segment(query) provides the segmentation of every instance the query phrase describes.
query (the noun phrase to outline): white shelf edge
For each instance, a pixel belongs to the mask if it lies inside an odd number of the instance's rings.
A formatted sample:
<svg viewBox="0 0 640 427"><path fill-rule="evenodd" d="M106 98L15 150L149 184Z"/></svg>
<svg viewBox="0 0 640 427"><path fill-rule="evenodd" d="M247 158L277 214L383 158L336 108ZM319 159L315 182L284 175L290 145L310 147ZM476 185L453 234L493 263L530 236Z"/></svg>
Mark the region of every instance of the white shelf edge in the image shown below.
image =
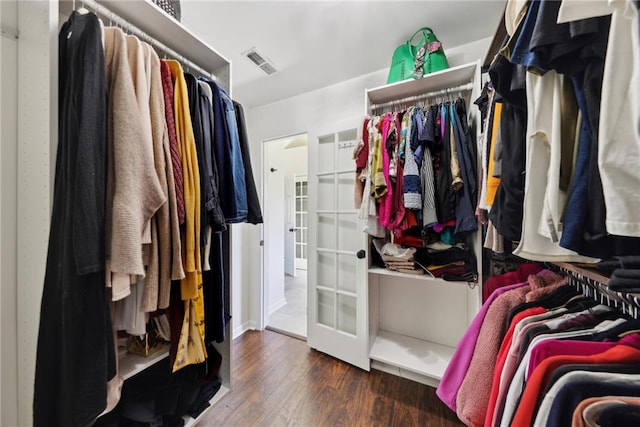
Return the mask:
<svg viewBox="0 0 640 427"><path fill-rule="evenodd" d="M219 83L226 89L230 90L230 60L208 44L181 22L175 19L166 12L149 0L95 0L100 6L109 10L135 26L148 35L184 56L198 65L214 74ZM71 0L61 0L60 5L60 12L68 16L73 8ZM80 7L83 2L77 1L75 7ZM105 25L109 25L108 21L103 21Z"/></svg>
<svg viewBox="0 0 640 427"><path fill-rule="evenodd" d="M125 353L124 356L120 357L118 363L118 372L121 377L126 380L155 364L161 360L169 356L169 345L166 348L146 357L137 355L130 353Z"/></svg>
<svg viewBox="0 0 640 427"><path fill-rule="evenodd" d="M423 375L382 362L375 360L371 360L371 369L373 369L384 372L407 379L435 388L439 387L440 379Z"/></svg>
<svg viewBox="0 0 640 427"><path fill-rule="evenodd" d="M366 98L369 104L378 104L428 92L449 88L468 83L473 83L477 67L479 67L479 62L475 62L464 64L426 75L421 79L416 80L412 79L402 81L369 89L366 90Z"/></svg>
<svg viewBox="0 0 640 427"><path fill-rule="evenodd" d="M433 281L433 282L467 286L473 282L459 281L446 281L441 278L433 277L426 273L421 275L416 275L405 273L395 271L384 268L378 267L370 267L367 271L371 274L390 276L405 278L424 281Z"/></svg>
<svg viewBox="0 0 640 427"><path fill-rule="evenodd" d="M370 351L370 359L377 361L428 377L440 380L450 361L456 348L432 342L402 335L382 330L379 330Z"/></svg>
<svg viewBox="0 0 640 427"><path fill-rule="evenodd" d="M184 427L190 427L195 426L198 422L202 420L208 411L215 407L215 404L231 391L230 389L222 385L218 391L209 402L210 406L205 409L202 413L198 415L198 417L194 419L187 415L183 416L184 423Z"/></svg>

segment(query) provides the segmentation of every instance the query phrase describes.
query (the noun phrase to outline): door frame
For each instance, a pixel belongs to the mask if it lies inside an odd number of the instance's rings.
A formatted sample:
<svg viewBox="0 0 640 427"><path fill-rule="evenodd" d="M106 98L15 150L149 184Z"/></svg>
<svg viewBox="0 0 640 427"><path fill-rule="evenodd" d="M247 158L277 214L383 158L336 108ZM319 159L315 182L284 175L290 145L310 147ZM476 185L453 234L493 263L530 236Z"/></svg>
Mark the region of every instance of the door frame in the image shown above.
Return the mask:
<svg viewBox="0 0 640 427"><path fill-rule="evenodd" d="M261 269L260 278L259 298L260 304L259 308L258 325L258 330L264 330L268 324L269 314L268 300L269 302L268 285L269 267L265 261L266 256L269 246L265 239L269 223L263 222L260 233L260 243L261 247L260 264ZM306 132L297 132L281 136L263 139L261 142L260 149L262 171L261 182L261 189L262 203L265 208L268 204L268 193L266 183L267 174L271 173L267 163L266 149L267 144L282 140L291 139L302 135L306 135L308 140L310 134L307 130Z"/></svg>

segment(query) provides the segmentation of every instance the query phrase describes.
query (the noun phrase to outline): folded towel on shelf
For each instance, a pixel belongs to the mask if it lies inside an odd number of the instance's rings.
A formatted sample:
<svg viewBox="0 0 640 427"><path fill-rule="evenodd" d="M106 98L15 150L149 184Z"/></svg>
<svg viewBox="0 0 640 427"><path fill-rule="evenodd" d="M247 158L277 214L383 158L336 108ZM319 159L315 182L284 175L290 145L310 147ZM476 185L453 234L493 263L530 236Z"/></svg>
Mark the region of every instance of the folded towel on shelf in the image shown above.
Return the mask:
<svg viewBox="0 0 640 427"><path fill-rule="evenodd" d="M382 254L381 257L383 261L388 262L413 262L414 260L414 256L412 255L408 257L404 258L405 257L398 257L387 255Z"/></svg>
<svg viewBox="0 0 640 427"><path fill-rule="evenodd" d="M373 242L376 249L385 261L385 257L392 257L396 260L400 260L411 261L416 251L416 248L405 248L399 245L389 242L384 239L374 239Z"/></svg>
<svg viewBox="0 0 640 427"><path fill-rule="evenodd" d="M415 263L413 262L399 261L391 261L384 263L388 266L391 266L399 268L415 268Z"/></svg>
<svg viewBox="0 0 640 427"><path fill-rule="evenodd" d="M424 274L424 272L421 268L417 267L411 268L390 266L386 268L390 269L389 270L398 272L402 273L418 275Z"/></svg>

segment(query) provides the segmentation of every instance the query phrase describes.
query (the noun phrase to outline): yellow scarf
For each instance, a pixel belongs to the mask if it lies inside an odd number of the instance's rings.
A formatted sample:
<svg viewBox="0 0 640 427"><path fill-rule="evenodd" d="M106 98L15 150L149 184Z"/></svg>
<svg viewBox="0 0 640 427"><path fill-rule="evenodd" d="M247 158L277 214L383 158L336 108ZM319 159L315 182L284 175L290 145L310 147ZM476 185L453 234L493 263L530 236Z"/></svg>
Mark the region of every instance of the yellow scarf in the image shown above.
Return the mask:
<svg viewBox="0 0 640 427"><path fill-rule="evenodd" d="M194 134L191 121L187 87L182 68L179 62L172 60L167 60L174 82L174 107L176 134L181 156L183 171L185 210L185 226L181 233L182 243L182 258L185 278L181 280L181 295L185 305L185 315L178 345L178 351L173 368L174 372L187 365L203 362L207 355L204 340L204 303L203 299L200 242L200 192L199 173Z"/></svg>

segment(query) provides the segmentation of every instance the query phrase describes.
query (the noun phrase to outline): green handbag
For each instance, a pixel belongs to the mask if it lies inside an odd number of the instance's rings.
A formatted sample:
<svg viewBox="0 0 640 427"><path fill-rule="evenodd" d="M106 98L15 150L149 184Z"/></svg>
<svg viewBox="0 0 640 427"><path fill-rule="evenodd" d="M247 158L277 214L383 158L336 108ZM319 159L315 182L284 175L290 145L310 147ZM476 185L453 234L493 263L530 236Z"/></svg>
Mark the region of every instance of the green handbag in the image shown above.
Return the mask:
<svg viewBox="0 0 640 427"><path fill-rule="evenodd" d="M444 51L440 42L430 28L425 27L418 30L403 44L397 47L394 51L387 81L387 84L396 82L408 79L412 77L416 78L420 78L424 75L445 69L449 67ZM420 32L422 36L418 45L413 45L412 41Z"/></svg>

